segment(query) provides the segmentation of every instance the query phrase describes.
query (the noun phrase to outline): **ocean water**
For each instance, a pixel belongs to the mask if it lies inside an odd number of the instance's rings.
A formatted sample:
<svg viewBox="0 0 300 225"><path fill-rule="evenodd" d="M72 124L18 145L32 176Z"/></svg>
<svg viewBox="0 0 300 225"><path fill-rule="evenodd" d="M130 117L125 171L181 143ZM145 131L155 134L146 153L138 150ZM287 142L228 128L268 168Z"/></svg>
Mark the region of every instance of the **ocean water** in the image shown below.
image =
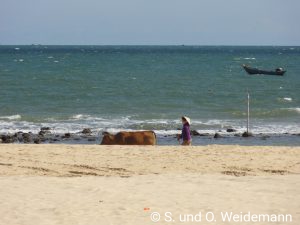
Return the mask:
<svg viewBox="0 0 300 225"><path fill-rule="evenodd" d="M44 126L50 127L54 133L78 132L85 128L91 128L95 135L103 131L116 132L122 130L155 130L159 137L176 134L181 126L180 116L187 115L192 119L191 129L204 133L226 132L226 128L234 128L240 133L246 130L247 90L250 94L250 129L255 134L296 134L300 132L300 47L286 47L188 46L46 46L42 45L22 46L0 46L0 133L13 133L18 131L37 132ZM288 71L285 76L247 75L240 64L248 64L252 66L271 70L281 66Z"/></svg>

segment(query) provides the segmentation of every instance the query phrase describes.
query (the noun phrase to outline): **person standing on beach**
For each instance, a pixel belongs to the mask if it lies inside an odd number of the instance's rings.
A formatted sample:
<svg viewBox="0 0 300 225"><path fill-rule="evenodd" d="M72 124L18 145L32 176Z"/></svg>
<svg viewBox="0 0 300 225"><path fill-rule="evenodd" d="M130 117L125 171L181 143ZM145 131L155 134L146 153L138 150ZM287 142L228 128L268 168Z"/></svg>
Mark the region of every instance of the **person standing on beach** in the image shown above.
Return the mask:
<svg viewBox="0 0 300 225"><path fill-rule="evenodd" d="M182 137L183 140L181 145L183 145L187 146L191 145L191 137L190 126L191 122L189 117L184 116L180 119L182 119L182 122L183 126L181 136L180 134L176 136L179 142Z"/></svg>

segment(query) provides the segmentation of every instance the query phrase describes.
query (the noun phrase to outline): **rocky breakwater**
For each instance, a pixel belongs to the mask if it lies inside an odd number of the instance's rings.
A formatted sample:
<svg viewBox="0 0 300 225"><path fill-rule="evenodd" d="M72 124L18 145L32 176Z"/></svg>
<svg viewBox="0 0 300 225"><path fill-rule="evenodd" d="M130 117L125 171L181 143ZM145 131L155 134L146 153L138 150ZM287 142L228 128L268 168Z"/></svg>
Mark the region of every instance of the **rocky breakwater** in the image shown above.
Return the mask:
<svg viewBox="0 0 300 225"><path fill-rule="evenodd" d="M0 134L0 143L6 144L11 143L21 143L30 144L53 143L74 143L82 141L91 142L96 142L97 140L97 136L95 136L90 128L86 128L81 131L82 132L74 133L57 134L53 132L52 132L51 128L47 127L42 127L38 133L28 132L24 132L20 131L13 134Z"/></svg>

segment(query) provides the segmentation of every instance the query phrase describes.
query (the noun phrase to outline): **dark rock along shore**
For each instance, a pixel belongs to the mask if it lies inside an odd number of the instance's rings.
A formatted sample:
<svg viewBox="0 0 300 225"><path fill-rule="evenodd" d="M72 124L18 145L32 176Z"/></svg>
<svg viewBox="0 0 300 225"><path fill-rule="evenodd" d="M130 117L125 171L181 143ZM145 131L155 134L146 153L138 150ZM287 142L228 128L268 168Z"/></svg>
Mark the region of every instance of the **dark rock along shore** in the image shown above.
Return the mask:
<svg viewBox="0 0 300 225"><path fill-rule="evenodd" d="M91 141L96 141L95 137L92 137L92 132L90 128L84 128L82 132L78 133L66 133L62 135L55 134L51 133L51 128L47 127L42 127L39 132L35 134L31 132L25 133L21 131L14 134L4 134L0 135L0 143L33 143L37 144L44 143L50 143L61 142L67 139L75 138L73 139L75 140L80 140L80 138L88 138L90 142Z"/></svg>
<svg viewBox="0 0 300 225"><path fill-rule="evenodd" d="M101 135L93 133L90 128L84 128L81 132L75 133L68 133L60 134L52 133L51 128L47 127L42 127L38 133L34 133L30 132L26 133L20 131L13 134L0 134L0 144L10 143L41 144L61 143L80 144L100 144L102 137ZM223 131L219 131L214 134L205 133L201 133L195 130L191 130L191 134L193 138L193 143L197 145L202 144L212 144L217 143L219 144L242 143L238 140L250 140L255 139L259 141L266 141L272 139L273 141L272 135L260 134L255 134L245 132L243 133L237 133L234 129L229 129ZM158 134L158 144L174 144L178 144L178 142L172 142L171 139L176 138L176 135L167 135L159 136ZM274 137L283 137L290 136L295 138L300 137L300 134L281 134L273 136ZM169 140L165 143L164 138L169 138ZM178 133L180 133L180 129L178 129ZM223 132L221 134L218 132Z"/></svg>

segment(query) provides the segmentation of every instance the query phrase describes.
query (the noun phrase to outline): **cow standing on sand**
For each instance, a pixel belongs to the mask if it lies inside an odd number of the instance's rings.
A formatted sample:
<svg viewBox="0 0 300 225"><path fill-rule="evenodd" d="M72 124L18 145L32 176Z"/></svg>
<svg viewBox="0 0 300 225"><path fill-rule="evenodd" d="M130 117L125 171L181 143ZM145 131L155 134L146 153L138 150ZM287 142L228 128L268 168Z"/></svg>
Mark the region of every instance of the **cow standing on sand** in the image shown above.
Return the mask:
<svg viewBox="0 0 300 225"><path fill-rule="evenodd" d="M101 144L102 145L156 145L156 134L152 131L139 131L135 132L118 132L118 133L114 135L107 132L103 132L103 138Z"/></svg>

